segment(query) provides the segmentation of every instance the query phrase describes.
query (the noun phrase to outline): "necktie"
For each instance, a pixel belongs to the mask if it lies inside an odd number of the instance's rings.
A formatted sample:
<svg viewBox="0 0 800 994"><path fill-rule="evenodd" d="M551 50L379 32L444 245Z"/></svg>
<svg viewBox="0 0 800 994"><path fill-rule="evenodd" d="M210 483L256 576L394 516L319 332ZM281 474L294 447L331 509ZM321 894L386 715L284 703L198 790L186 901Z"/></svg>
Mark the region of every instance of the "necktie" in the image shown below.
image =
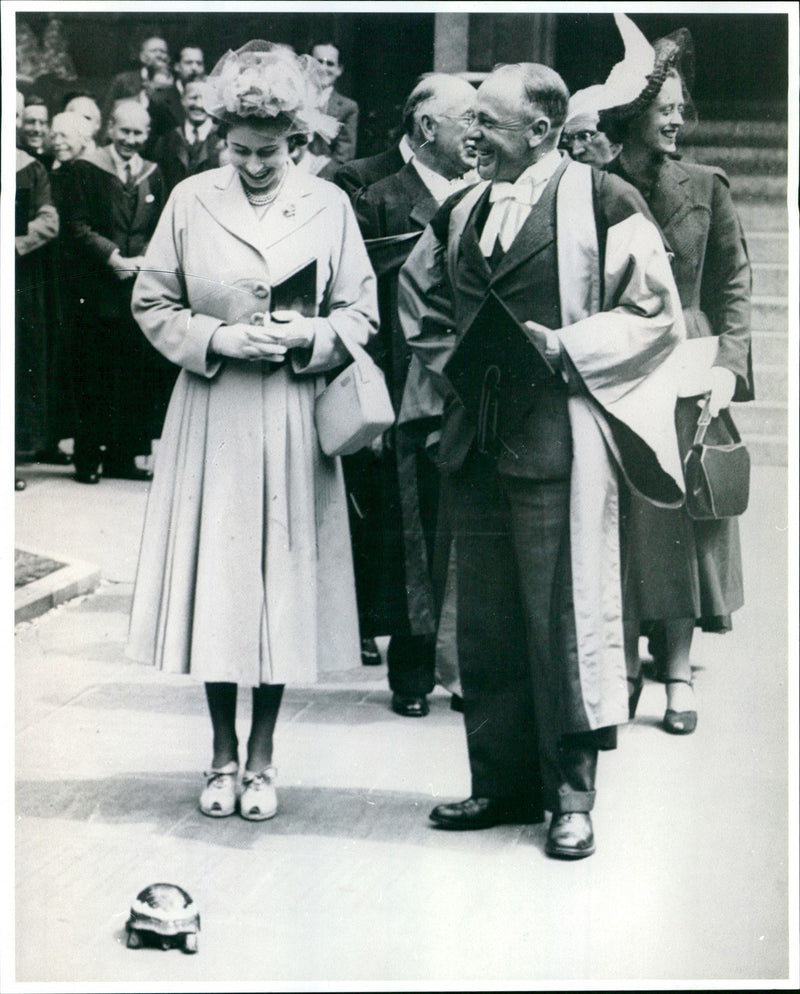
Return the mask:
<svg viewBox="0 0 800 994"><path fill-rule="evenodd" d="M192 124L193 132L191 142L193 147L198 145L200 141L199 132L199 124Z"/></svg>
<svg viewBox="0 0 800 994"><path fill-rule="evenodd" d="M125 187L128 192L133 191L134 185L132 171L132 167L130 162L125 162Z"/></svg>

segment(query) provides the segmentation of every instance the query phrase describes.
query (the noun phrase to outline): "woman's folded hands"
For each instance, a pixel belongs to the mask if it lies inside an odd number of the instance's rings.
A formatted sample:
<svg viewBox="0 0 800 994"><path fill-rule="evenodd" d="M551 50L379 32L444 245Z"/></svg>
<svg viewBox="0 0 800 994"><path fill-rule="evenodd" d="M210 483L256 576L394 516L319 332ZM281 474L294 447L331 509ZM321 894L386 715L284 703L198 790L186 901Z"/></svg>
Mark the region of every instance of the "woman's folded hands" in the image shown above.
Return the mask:
<svg viewBox="0 0 800 994"><path fill-rule="evenodd" d="M313 321L294 311L285 310L267 314L255 314L249 323L234 323L218 327L213 334L210 343L210 350L215 354L238 359L279 363L283 361L289 348L308 348L313 342Z"/></svg>

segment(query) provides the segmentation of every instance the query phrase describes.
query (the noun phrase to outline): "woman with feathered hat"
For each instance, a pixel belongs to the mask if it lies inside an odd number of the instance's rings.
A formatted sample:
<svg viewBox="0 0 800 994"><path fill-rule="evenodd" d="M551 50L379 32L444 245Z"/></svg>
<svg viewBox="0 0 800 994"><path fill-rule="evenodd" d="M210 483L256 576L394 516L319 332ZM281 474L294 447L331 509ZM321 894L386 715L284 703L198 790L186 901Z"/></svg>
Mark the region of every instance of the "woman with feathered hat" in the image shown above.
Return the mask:
<svg viewBox="0 0 800 994"><path fill-rule="evenodd" d="M753 399L750 341L750 268L744 237L731 196L729 180L721 169L681 162L675 144L691 108L686 77L692 62L691 36L685 28L651 45L628 17L615 14L625 45L625 59L613 68L604 86L599 125L611 141L623 144L621 154L607 168L636 186L642 193L673 255L673 274L681 297L688 339L716 336L717 352L694 395L678 399L675 423L683 452L691 445L703 397L710 396L710 413L714 418L732 402ZM693 521L685 509L663 510L632 496L623 528L628 556L625 574L626 638L631 718L634 714L643 682L638 652L639 625L655 622L664 634L667 704L662 726L673 734L693 733L697 722L690 656L694 628L723 633L731 628L730 614L743 604L741 556L737 520Z"/></svg>
<svg viewBox="0 0 800 994"><path fill-rule="evenodd" d="M239 756L235 722L238 686L252 688L253 706L239 809L244 818L260 821L276 814L273 732L285 683L314 681L319 671L358 665L359 638L344 488L340 462L321 453L314 422L314 404L329 372L349 358L339 334L363 345L377 327L375 279L348 199L337 187L297 169L289 158L293 143L311 132L329 132L337 126L317 110L313 60L267 42L251 42L218 62L209 79L206 109L222 125L229 164L183 181L175 187L151 242L133 294L133 311L145 334L166 357L181 367L160 442L146 517L130 625L128 654L172 672L188 672L205 684L213 732L213 758L199 805L205 815L223 817L236 810Z"/></svg>

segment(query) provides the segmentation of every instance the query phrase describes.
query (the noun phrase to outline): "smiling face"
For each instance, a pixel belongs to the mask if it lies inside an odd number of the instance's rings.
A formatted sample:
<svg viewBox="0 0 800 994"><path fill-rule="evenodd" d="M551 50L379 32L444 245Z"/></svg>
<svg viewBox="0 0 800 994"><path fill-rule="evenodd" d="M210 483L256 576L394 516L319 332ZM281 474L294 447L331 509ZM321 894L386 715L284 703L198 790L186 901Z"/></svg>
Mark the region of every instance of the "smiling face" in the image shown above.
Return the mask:
<svg viewBox="0 0 800 994"><path fill-rule="evenodd" d="M88 139L89 124L85 119L74 113L66 112L55 116L52 123L51 142L56 158L59 162L67 162L77 158L86 146Z"/></svg>
<svg viewBox="0 0 800 994"><path fill-rule="evenodd" d="M141 149L149 135L149 116L144 108L138 103L131 101L126 101L115 107L108 129L108 135L118 155L124 160L128 160Z"/></svg>
<svg viewBox="0 0 800 994"><path fill-rule="evenodd" d="M676 140L684 121L685 104L681 80L675 75L671 75L665 81L657 97L643 113L631 124L626 139L626 145L631 144L639 145L652 153L662 156L676 152Z"/></svg>
<svg viewBox="0 0 800 994"><path fill-rule="evenodd" d="M99 132L102 121L101 113L98 106L95 101L88 97L81 96L74 98L68 102L65 108L66 112L75 113L82 117L89 123L91 132L91 137L93 137Z"/></svg>
<svg viewBox="0 0 800 994"><path fill-rule="evenodd" d="M208 116L204 103L205 98L206 86L204 82L197 81L193 81L185 84L183 96L181 101L187 118L192 124L197 125L204 123Z"/></svg>
<svg viewBox="0 0 800 994"><path fill-rule="evenodd" d="M142 64L147 67L155 66L167 68L169 64L169 56L167 44L164 40L158 37L152 37L145 40L140 51L140 60Z"/></svg>
<svg viewBox="0 0 800 994"><path fill-rule="evenodd" d="M333 85L341 74L343 70L339 63L339 53L335 46L329 45L318 45L313 48L312 55L320 64L321 69L320 74L322 85L325 87Z"/></svg>
<svg viewBox="0 0 800 994"><path fill-rule="evenodd" d="M536 143L531 144L533 137L532 125L536 116L536 109L530 105L525 97L522 81L518 74L498 70L485 80L478 89L474 106L475 118L466 135L467 141L473 145L477 153L477 167L482 178L500 181L515 181L527 167L536 161Z"/></svg>
<svg viewBox="0 0 800 994"><path fill-rule="evenodd" d="M46 106L40 105L34 105L24 108L22 115L22 133L25 144L30 149L36 152L41 152L44 148L49 128L49 114Z"/></svg>
<svg viewBox="0 0 800 994"><path fill-rule="evenodd" d="M250 188L265 192L275 188L281 181L290 159L289 154L289 143L285 132L276 130L274 127L237 124L229 128L226 140L228 152L227 159L236 169L244 183Z"/></svg>
<svg viewBox="0 0 800 994"><path fill-rule="evenodd" d="M440 174L450 179L460 176L475 165L476 157L474 148L466 143L465 136L474 119L473 109L476 93L470 84L455 77L452 81L446 81L435 98L430 113L435 130L433 141L430 147L433 160L432 164Z"/></svg>
<svg viewBox="0 0 800 994"><path fill-rule="evenodd" d="M181 52L178 62L175 65L176 72L184 84L196 78L204 75L205 71L203 53L201 49L192 47L185 47Z"/></svg>

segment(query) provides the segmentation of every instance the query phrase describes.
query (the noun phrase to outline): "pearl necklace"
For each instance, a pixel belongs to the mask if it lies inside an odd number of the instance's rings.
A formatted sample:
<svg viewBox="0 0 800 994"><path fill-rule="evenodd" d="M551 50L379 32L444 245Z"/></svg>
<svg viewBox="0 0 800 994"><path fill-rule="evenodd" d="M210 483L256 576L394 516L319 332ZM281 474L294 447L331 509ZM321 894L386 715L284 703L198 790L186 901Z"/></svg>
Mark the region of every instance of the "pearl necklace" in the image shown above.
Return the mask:
<svg viewBox="0 0 800 994"><path fill-rule="evenodd" d="M247 186L243 178L241 179L242 185L246 198L251 205L261 207L271 204L278 196L282 188L286 173L285 169L283 175L274 191L268 191L261 193Z"/></svg>

